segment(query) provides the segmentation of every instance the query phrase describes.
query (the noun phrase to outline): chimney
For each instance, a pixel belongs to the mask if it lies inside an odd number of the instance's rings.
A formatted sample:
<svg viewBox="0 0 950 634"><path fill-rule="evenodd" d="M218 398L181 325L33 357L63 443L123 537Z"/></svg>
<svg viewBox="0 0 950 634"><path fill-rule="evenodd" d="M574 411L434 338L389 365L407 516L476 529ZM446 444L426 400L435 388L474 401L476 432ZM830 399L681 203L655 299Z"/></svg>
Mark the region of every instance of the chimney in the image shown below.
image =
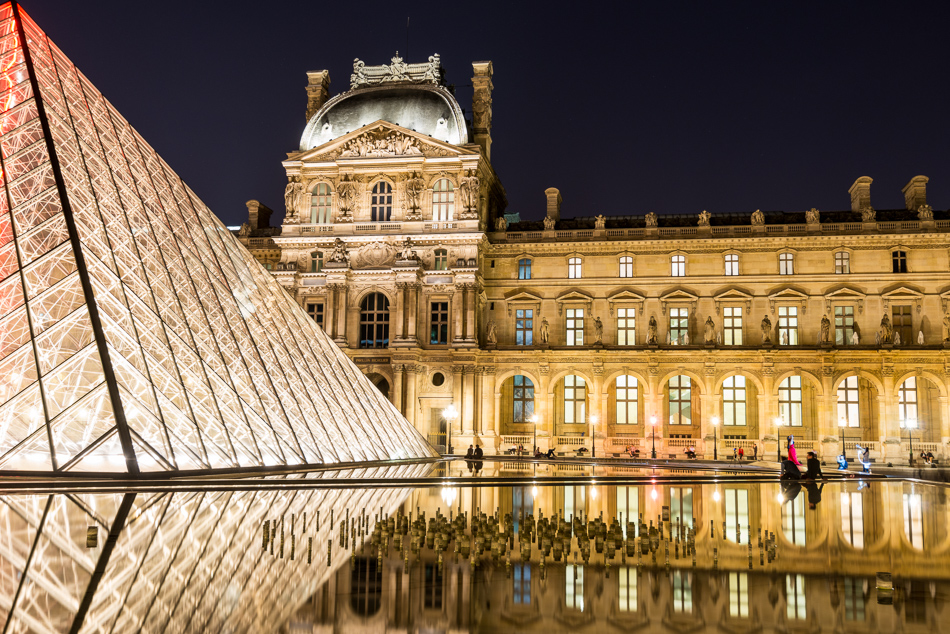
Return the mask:
<svg viewBox="0 0 950 634"><path fill-rule="evenodd" d="M473 100L473 115L474 141L480 145L486 159L490 161L492 108L492 95L493 85L492 81L493 69L491 61L473 63L474 75L472 79L474 89Z"/></svg>
<svg viewBox="0 0 950 634"><path fill-rule="evenodd" d="M307 72L308 80L308 84L306 88L308 101L307 102L306 119L308 123L311 118L323 105L328 100L329 94L330 79L329 72L325 70Z"/></svg>
<svg viewBox="0 0 950 634"><path fill-rule="evenodd" d="M871 177L863 176L858 178L850 188L849 191L851 198L851 211L859 212L863 209L871 206L870 199L870 186L873 181Z"/></svg>
<svg viewBox="0 0 950 634"><path fill-rule="evenodd" d="M273 212L270 208L256 200L252 200L245 202L248 209L248 223L252 230L264 229L269 227L270 219Z"/></svg>
<svg viewBox="0 0 950 634"><path fill-rule="evenodd" d="M902 190L905 198L905 209L913 211L917 211L919 207L927 204L926 197L926 185L929 181L929 177L919 175L912 178Z"/></svg>
<svg viewBox="0 0 950 634"><path fill-rule="evenodd" d="M546 216L556 221L560 220L560 209L562 201L562 198L558 189L556 188L549 188L545 190L547 202L547 209Z"/></svg>

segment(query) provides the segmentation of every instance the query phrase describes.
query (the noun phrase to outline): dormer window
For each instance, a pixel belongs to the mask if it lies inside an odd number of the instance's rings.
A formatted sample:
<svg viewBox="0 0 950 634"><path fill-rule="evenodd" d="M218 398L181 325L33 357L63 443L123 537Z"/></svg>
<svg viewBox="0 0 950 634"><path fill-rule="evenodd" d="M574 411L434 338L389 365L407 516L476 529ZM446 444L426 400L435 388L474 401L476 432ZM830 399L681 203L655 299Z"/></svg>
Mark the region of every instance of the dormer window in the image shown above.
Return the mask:
<svg viewBox="0 0 950 634"><path fill-rule="evenodd" d="M448 254L446 249L436 249L434 252L434 259L433 270L448 270Z"/></svg>
<svg viewBox="0 0 950 634"><path fill-rule="evenodd" d="M313 188L311 199L311 216L310 220L312 224L329 224L331 215L331 197L332 191L327 183L319 183Z"/></svg>
<svg viewBox="0 0 950 634"><path fill-rule="evenodd" d="M432 213L432 219L436 222L453 220L454 216L454 202L455 196L453 184L450 180L444 178L438 180L433 188Z"/></svg>
<svg viewBox="0 0 950 634"><path fill-rule="evenodd" d="M392 212L392 187L387 181L379 181L372 187L371 208L371 222L386 222L390 221Z"/></svg>

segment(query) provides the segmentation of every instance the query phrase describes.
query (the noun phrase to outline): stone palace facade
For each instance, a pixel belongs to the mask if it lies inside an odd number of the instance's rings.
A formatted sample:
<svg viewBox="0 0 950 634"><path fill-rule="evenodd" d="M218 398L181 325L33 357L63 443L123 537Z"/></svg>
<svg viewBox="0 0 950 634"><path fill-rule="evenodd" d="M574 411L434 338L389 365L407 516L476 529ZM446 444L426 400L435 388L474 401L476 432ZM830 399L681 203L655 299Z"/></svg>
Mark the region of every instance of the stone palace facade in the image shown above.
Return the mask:
<svg viewBox="0 0 950 634"><path fill-rule="evenodd" d="M286 219L280 228L268 226L272 211L257 201L248 201L249 219L237 232L241 240L417 428L436 444L461 450L480 443L489 454L532 445L570 453L584 446L602 456L632 447L661 454L681 453L690 445L707 458L743 449L774 457L777 439L794 433L799 453L813 448L826 459L865 443L878 460L906 461L911 448L943 455L950 439L948 334L950 289L950 213L933 210L926 202L927 176L914 176L904 188L905 209L876 211L871 204L871 177L859 177L850 188L850 206L842 211L767 212L562 218L559 190L547 189L544 222L530 222L506 213L506 193L491 164L492 63L474 62L471 121L459 106L436 54L425 63L409 64L398 58L375 68L356 60L349 90L330 98L327 71L308 72L306 127L298 150L287 157ZM443 415L451 404L457 417Z"/></svg>

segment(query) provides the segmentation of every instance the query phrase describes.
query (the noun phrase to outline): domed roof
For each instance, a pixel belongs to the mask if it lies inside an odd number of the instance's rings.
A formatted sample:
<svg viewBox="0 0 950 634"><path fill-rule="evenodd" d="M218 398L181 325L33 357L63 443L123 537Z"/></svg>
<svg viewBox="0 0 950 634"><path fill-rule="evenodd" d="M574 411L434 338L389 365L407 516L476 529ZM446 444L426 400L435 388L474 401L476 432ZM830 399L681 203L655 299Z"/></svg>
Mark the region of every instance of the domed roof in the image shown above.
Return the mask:
<svg viewBox="0 0 950 634"><path fill-rule="evenodd" d="M305 152L374 122L383 120L454 145L468 144L468 130L460 107L451 92L440 84L441 74L438 56L433 56L428 64L403 64L400 58L393 58L393 64L376 67L367 67L358 59L354 64L354 74L351 78L351 89L329 100L308 122L301 139L300 150Z"/></svg>

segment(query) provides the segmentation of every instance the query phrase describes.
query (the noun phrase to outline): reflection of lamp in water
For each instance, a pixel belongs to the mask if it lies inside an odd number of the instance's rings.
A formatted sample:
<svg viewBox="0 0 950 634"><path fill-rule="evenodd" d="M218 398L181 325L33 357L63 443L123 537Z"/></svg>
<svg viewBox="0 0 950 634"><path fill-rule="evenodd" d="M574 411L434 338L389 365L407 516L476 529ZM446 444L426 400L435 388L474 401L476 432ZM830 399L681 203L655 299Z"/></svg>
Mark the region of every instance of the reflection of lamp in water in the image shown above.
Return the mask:
<svg viewBox="0 0 950 634"><path fill-rule="evenodd" d="M447 425L447 442L446 446L448 455L452 453L451 436L453 421L459 417L458 411L454 404L451 404L443 410L443 417L446 421Z"/></svg>
<svg viewBox="0 0 950 634"><path fill-rule="evenodd" d="M651 458L655 460L656 459L655 438L655 433L657 420L657 416L653 415L650 420L652 428L652 447Z"/></svg>
<svg viewBox="0 0 950 634"><path fill-rule="evenodd" d="M597 487L592 485L591 488L591 495L592 499L596 500L598 496Z"/></svg>
<svg viewBox="0 0 950 634"><path fill-rule="evenodd" d="M719 502L721 498L718 488L717 487L714 491L713 495L713 499L715 502Z"/></svg>
<svg viewBox="0 0 950 634"><path fill-rule="evenodd" d="M536 485L532 485L532 499L536 499L538 495L538 489Z"/></svg>
<svg viewBox="0 0 950 634"><path fill-rule="evenodd" d="M591 415L590 419L591 427L590 425L591 432L590 436L591 436L592 445L591 452L591 458L595 457L595 447L594 432L595 426L598 421L598 415Z"/></svg>
<svg viewBox="0 0 950 634"><path fill-rule="evenodd" d="M714 460L718 459L717 449L718 447L718 440L717 433L719 421L719 417L714 416L710 419L714 430Z"/></svg>
<svg viewBox="0 0 950 634"><path fill-rule="evenodd" d="M443 501L446 505L448 509L452 508L454 503L458 496L458 490L454 487L447 486L443 486L441 492L441 497Z"/></svg>
<svg viewBox="0 0 950 634"><path fill-rule="evenodd" d="M656 500L658 496L658 494L655 488L653 488L651 492L651 498L652 500Z"/></svg>
<svg viewBox="0 0 950 634"><path fill-rule="evenodd" d="M786 501L784 496L783 493L779 492L776 497L777 501L780 505L784 503Z"/></svg>

